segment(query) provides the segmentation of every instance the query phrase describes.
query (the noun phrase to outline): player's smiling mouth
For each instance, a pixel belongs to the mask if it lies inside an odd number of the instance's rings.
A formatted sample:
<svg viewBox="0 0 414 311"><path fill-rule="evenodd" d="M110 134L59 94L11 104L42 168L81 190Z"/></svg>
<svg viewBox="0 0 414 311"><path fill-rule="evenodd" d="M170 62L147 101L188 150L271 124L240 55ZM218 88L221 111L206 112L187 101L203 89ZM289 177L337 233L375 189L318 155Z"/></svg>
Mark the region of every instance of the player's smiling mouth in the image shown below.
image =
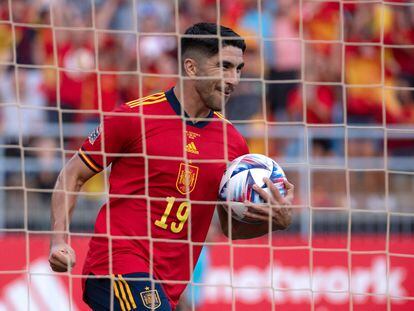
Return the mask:
<svg viewBox="0 0 414 311"><path fill-rule="evenodd" d="M219 89L217 89L218 92L222 94L222 96L226 97L226 98L230 97L230 96L232 92L230 91L223 91Z"/></svg>

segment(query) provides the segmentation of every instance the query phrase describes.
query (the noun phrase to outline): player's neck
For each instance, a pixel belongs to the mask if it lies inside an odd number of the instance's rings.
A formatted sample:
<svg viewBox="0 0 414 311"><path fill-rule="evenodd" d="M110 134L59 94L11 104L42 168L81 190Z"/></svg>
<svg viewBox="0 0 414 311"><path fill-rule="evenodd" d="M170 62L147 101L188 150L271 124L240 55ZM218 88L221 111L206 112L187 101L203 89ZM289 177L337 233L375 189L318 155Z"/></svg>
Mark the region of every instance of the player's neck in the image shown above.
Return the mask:
<svg viewBox="0 0 414 311"><path fill-rule="evenodd" d="M180 103L182 107L189 117L194 118L205 118L210 114L211 110L204 105L198 93L194 91L190 85L186 86L183 82L183 88L181 88L180 83L176 83L178 84L174 88L174 93Z"/></svg>

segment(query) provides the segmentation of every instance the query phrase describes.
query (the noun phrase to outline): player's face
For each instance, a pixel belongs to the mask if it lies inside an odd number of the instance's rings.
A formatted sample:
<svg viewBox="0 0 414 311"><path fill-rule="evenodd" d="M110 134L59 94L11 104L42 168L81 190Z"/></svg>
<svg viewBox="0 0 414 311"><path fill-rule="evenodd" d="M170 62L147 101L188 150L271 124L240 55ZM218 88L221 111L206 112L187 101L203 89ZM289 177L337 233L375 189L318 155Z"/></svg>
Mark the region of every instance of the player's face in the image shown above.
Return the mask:
<svg viewBox="0 0 414 311"><path fill-rule="evenodd" d="M241 70L244 66L243 59L243 53L241 49L233 46L226 46L221 49L220 53L204 60L200 63L198 65L197 77L201 77L201 79L197 79L195 87L202 100L207 107L215 111L220 111L225 103L228 101L232 93L240 80Z"/></svg>

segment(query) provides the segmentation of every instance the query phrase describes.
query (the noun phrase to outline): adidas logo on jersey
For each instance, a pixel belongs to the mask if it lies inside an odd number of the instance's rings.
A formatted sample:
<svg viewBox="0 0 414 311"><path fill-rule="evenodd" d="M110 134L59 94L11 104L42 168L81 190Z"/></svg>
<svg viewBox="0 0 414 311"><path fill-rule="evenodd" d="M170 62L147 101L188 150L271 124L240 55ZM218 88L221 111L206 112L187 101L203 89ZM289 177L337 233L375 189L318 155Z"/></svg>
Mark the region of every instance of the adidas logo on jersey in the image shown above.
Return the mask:
<svg viewBox="0 0 414 311"><path fill-rule="evenodd" d="M199 151L197 149L197 147L196 147L194 142L190 142L192 143L187 144L185 150L186 148L186 150L188 153L199 154Z"/></svg>

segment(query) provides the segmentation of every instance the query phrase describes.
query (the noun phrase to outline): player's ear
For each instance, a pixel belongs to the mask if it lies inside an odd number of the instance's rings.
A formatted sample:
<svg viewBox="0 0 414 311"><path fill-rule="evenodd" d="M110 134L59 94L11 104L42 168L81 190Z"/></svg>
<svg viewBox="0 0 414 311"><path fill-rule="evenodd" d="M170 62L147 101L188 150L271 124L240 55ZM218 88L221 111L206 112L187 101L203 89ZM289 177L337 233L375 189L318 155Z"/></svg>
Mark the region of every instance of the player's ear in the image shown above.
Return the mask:
<svg viewBox="0 0 414 311"><path fill-rule="evenodd" d="M195 59L191 58L185 58L184 63L184 70L187 76L192 77L196 76L197 74L197 63Z"/></svg>

